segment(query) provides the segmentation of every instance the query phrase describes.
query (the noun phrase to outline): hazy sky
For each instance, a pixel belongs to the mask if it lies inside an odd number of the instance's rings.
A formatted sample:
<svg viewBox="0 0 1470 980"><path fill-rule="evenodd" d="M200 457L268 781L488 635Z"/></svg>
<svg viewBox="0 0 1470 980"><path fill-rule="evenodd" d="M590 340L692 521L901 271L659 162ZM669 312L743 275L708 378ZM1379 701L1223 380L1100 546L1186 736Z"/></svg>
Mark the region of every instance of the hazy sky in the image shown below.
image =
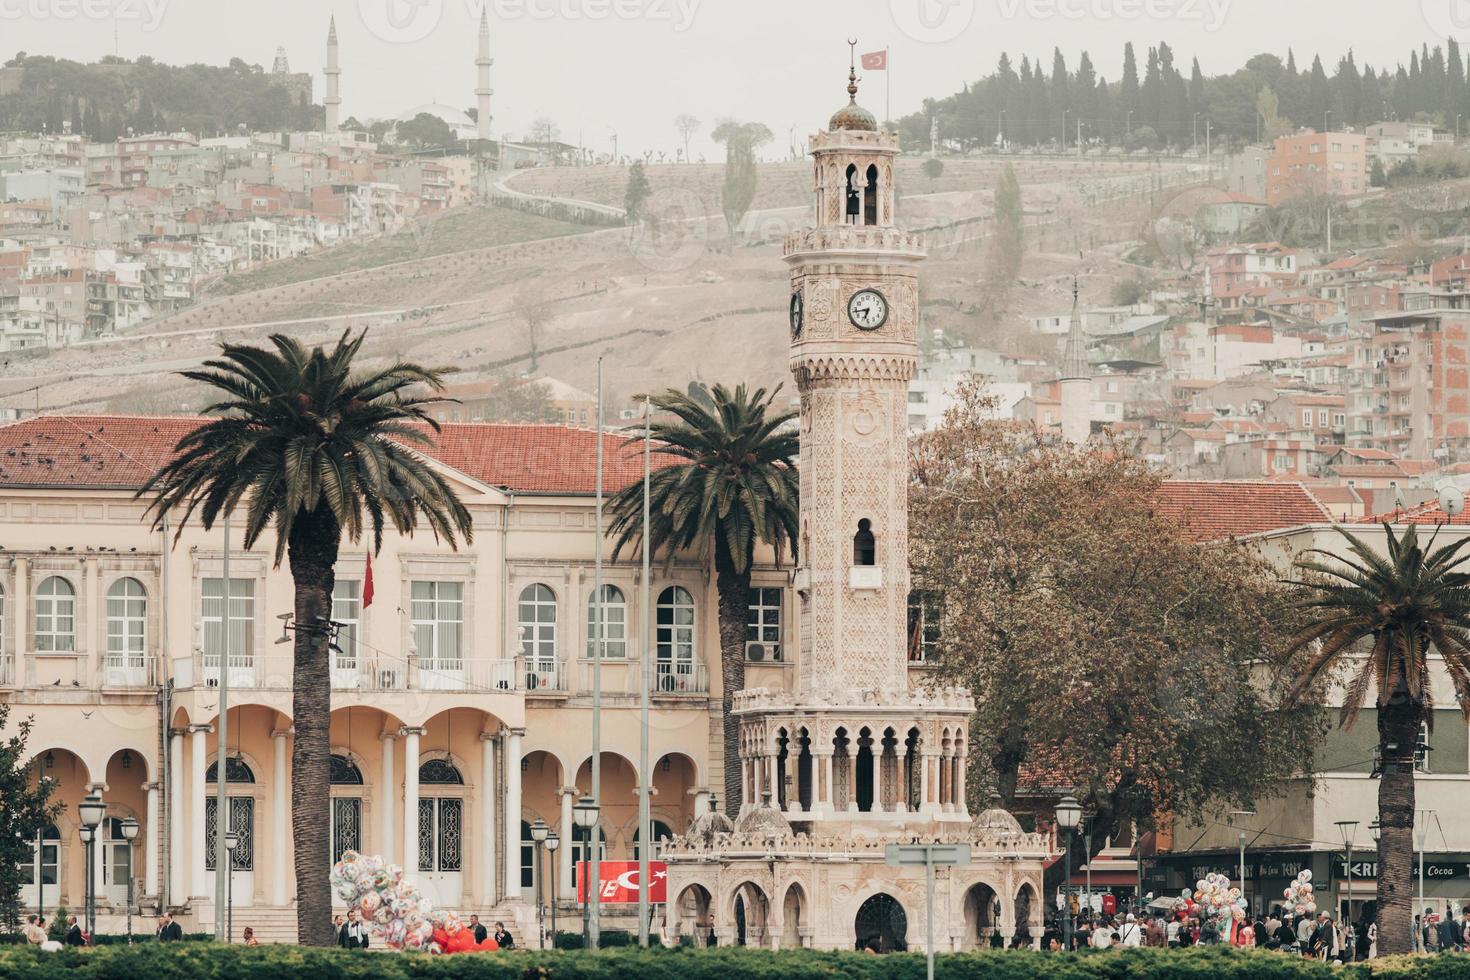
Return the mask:
<svg viewBox="0 0 1470 980"><path fill-rule="evenodd" d="M947 94L992 69L1000 52L1039 54L1049 70L1052 46L1060 45L1071 69L1085 46L1101 74L1115 81L1127 39L1141 49L1164 39L1185 66L1197 55L1206 75L1234 69L1255 52L1293 47L1303 68L1319 50L1329 70L1349 44L1361 63L1395 63L1421 44L1470 37L1470 0L334 0L0 0L0 49L94 60L117 49L126 58L146 54L170 63L227 63L232 56L269 67L278 44L285 46L293 70L315 72L320 102L328 16L335 12L342 48L344 116L385 117L433 100L464 108L474 105L476 25L487 3L491 20L495 132L519 137L538 115L557 120L564 140L607 152L615 129L623 153L676 147L672 117L688 111L706 123L723 116L766 122L784 148L791 126L799 136L818 128L845 99L846 37L857 36L859 52L890 47L893 115L914 111L924 96ZM859 99L881 117L884 113L885 75L870 72ZM717 153L703 138L694 152Z"/></svg>

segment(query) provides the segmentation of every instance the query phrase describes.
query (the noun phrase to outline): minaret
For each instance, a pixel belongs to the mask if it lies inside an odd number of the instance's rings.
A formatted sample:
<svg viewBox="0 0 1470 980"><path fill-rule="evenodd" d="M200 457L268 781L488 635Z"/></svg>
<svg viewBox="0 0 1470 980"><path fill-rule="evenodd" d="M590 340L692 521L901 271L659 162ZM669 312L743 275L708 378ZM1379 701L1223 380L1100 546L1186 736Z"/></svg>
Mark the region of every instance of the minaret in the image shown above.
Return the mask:
<svg viewBox="0 0 1470 980"><path fill-rule="evenodd" d="M482 14L479 30L479 45L476 63L478 75L477 98L477 135L480 140L490 140L492 131L491 100L493 93L490 85L493 60L490 56L490 34L487 5Z"/></svg>
<svg viewBox="0 0 1470 980"><path fill-rule="evenodd" d="M1085 443L1091 435L1091 415L1092 385L1091 372L1086 353L1086 346L1079 309L1078 284L1074 277L1073 292L1073 303L1069 328L1059 379L1059 398L1061 405L1061 427L1063 439L1075 445Z"/></svg>
<svg viewBox="0 0 1470 980"><path fill-rule="evenodd" d="M327 44L327 65L325 71L327 90L324 100L325 114L325 130L329 133L337 133L339 129L340 106L342 101L340 95L340 79L341 73L337 35L334 14L330 22Z"/></svg>

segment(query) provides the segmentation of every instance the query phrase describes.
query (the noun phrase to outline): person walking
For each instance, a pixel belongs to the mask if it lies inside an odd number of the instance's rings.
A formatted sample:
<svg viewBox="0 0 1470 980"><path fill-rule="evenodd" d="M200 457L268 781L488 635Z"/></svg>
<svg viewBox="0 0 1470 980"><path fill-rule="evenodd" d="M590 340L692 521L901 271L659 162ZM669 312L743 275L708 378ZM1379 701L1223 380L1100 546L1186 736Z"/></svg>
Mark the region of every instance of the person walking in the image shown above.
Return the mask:
<svg viewBox="0 0 1470 980"><path fill-rule="evenodd" d="M1091 932L1091 944L1093 948L1105 950L1112 947L1114 940L1114 933L1109 923L1104 921Z"/></svg>
<svg viewBox="0 0 1470 980"><path fill-rule="evenodd" d="M1133 913L1128 913L1123 924L1118 931L1118 941L1124 948L1135 948L1141 946L1143 936L1140 928Z"/></svg>
<svg viewBox="0 0 1470 980"><path fill-rule="evenodd" d="M1251 928L1254 934L1254 945L1263 948L1269 943L1271 933L1261 914L1258 913Z"/></svg>
<svg viewBox="0 0 1470 980"><path fill-rule="evenodd" d="M1296 927L1296 945L1301 954L1308 957L1313 956L1313 949L1312 940L1317 927L1309 915L1303 915Z"/></svg>
<svg viewBox="0 0 1470 980"><path fill-rule="evenodd" d="M1144 945L1150 948L1164 948L1166 944L1166 932L1163 920L1156 916L1149 919L1146 927Z"/></svg>
<svg viewBox="0 0 1470 980"><path fill-rule="evenodd" d="M1165 927L1165 942L1167 948L1178 948L1180 945L1180 934L1182 927L1182 922L1178 916L1173 916L1168 921Z"/></svg>
<svg viewBox="0 0 1470 980"><path fill-rule="evenodd" d="M1439 934L1439 946L1441 952L1449 952L1458 951L1462 945L1462 939L1458 924L1455 920L1452 908L1447 910L1446 915L1438 922L1437 927Z"/></svg>

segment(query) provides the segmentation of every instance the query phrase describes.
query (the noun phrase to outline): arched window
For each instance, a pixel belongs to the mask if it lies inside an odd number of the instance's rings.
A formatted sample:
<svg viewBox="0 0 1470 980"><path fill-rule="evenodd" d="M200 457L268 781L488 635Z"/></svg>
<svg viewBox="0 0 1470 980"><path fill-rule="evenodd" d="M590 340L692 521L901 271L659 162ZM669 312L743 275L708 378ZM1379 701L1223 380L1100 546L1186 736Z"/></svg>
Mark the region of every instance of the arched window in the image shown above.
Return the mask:
<svg viewBox="0 0 1470 980"><path fill-rule="evenodd" d="M110 587L107 597L107 654L110 667L143 667L146 645L147 594L141 582L134 578L126 577L120 579Z"/></svg>
<svg viewBox="0 0 1470 980"><path fill-rule="evenodd" d="M627 607L623 592L617 587L605 584L602 588L602 618L605 625L601 639L603 656L609 659L626 657L627 624ZM588 637L587 656L593 660L597 655L598 639L597 618L598 605L595 592L589 595L588 606Z"/></svg>
<svg viewBox="0 0 1470 980"><path fill-rule="evenodd" d="M518 605L518 624L520 628L522 652L531 670L550 671L555 669L556 655L556 622L557 614L555 593L547 586L536 582L522 590Z"/></svg>
<svg viewBox="0 0 1470 980"><path fill-rule="evenodd" d="M673 586L663 590L659 595L656 613L657 630L656 645L657 657L660 662L673 662L692 663L695 653L695 608L691 594L683 587Z"/></svg>
<svg viewBox="0 0 1470 980"><path fill-rule="evenodd" d="M674 836L670 827L661 821L652 820L652 838L655 844L653 851L650 855L650 859L656 857L663 842L670 840ZM641 827L634 832L633 843L633 860L637 861L641 859L640 846Z"/></svg>
<svg viewBox="0 0 1470 980"><path fill-rule="evenodd" d="M875 165L870 165L867 170L867 182L864 194L865 209L864 214L864 224L869 226L878 224L878 171Z"/></svg>
<svg viewBox="0 0 1470 980"><path fill-rule="evenodd" d="M875 539L871 529L871 520L864 518L859 521L858 528L853 540L854 555L853 560L854 564L860 566L872 566L876 564L876 548Z"/></svg>
<svg viewBox="0 0 1470 980"><path fill-rule="evenodd" d="M36 592L35 603L35 647L36 651L59 652L75 651L75 591L67 580L58 576L51 576L41 582Z"/></svg>
<svg viewBox="0 0 1470 980"><path fill-rule="evenodd" d="M459 771L450 761L443 759L431 759L422 763L419 770L419 784L434 785L464 785L463 777Z"/></svg>
<svg viewBox="0 0 1470 980"><path fill-rule="evenodd" d="M846 199L845 210L845 219L848 223L857 224L861 213L861 190L856 186L857 172L856 164L850 164L846 171L845 195Z"/></svg>
<svg viewBox="0 0 1470 980"><path fill-rule="evenodd" d="M329 781L331 785L352 785L361 786L364 782L360 769L348 758L341 755L334 754L330 757L329 772Z"/></svg>
<svg viewBox="0 0 1470 980"><path fill-rule="evenodd" d="M255 784L255 776L249 765L239 758L226 756L226 774L227 782L231 784ZM216 783L218 779L218 760L209 765L206 772L205 783Z"/></svg>

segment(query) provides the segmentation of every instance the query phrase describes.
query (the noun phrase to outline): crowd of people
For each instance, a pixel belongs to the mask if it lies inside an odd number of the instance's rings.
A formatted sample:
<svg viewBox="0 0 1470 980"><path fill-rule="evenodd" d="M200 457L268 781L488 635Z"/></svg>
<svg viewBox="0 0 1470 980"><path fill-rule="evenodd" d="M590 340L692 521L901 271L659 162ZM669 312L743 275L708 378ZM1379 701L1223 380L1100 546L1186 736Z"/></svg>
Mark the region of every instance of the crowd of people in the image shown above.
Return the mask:
<svg viewBox="0 0 1470 980"><path fill-rule="evenodd" d="M339 915L334 917L334 927L337 945L346 949L370 948L370 925L362 920L356 908L348 909L346 917ZM493 938L499 950L510 950L516 948L513 935L500 920L494 923L494 933L489 932L477 914L472 914L466 927L476 944L483 943L487 938Z"/></svg>
<svg viewBox="0 0 1470 980"><path fill-rule="evenodd" d="M1130 912L1114 916L1084 910L1073 924L1071 949L1127 947L1181 948L1196 945L1228 944L1244 948L1261 948L1333 962L1370 959L1377 955L1377 929L1374 921L1335 922L1327 911L1312 915L1293 916L1286 910L1278 908L1249 920L1234 921L1177 914L1169 915ZM1059 916L1050 921L1040 943L1043 950L1060 951L1067 948L1064 920ZM1437 943L1457 934L1460 948L1470 948L1470 908L1463 924L1453 923L1450 931L1433 930Z"/></svg>

